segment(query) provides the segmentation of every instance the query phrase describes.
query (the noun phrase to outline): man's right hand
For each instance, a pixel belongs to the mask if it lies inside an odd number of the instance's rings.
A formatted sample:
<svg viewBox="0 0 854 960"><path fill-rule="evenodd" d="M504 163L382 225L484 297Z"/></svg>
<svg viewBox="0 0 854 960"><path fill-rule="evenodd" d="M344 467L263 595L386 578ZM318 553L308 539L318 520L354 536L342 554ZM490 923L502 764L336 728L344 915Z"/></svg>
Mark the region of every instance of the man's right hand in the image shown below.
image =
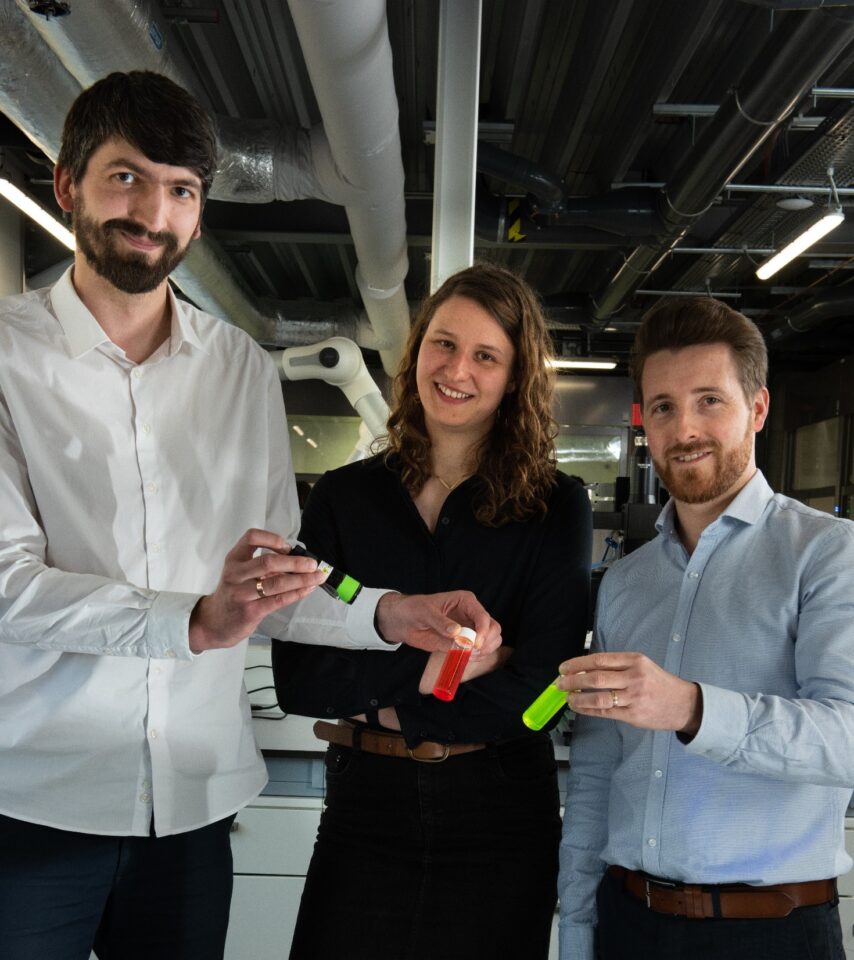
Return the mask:
<svg viewBox="0 0 854 960"><path fill-rule="evenodd" d="M250 635L266 616L305 597L326 579L326 575L318 571L316 561L307 557L290 556L288 543L278 535L265 530L249 529L226 556L219 584L213 594L201 598L193 609L189 624L189 645L193 653L234 646ZM256 556L257 549L271 551Z"/></svg>

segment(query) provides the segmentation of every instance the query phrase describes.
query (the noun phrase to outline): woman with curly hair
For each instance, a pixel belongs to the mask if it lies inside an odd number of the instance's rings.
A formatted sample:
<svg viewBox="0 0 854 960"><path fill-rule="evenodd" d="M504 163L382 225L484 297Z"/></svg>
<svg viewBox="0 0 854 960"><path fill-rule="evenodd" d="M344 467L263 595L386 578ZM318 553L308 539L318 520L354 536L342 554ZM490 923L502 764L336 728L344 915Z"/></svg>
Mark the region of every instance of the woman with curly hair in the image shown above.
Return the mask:
<svg viewBox="0 0 854 960"><path fill-rule="evenodd" d="M447 703L430 695L444 656L405 647L391 652L347 651L276 642L273 654L279 700L284 711L344 720L316 724L318 735L330 743L326 756L327 801L306 883L290 960L338 957L356 960L546 959L554 907L560 827L556 768L550 736L525 729L520 714L555 676L558 663L582 650L586 628L591 540L591 512L584 488L556 471L548 333L536 295L520 278L498 266L480 263L453 276L421 306L395 384L385 452L326 474L316 485L305 509L301 536L308 548L367 585L382 584L405 594L470 589L502 627L503 645L496 654L471 658L455 698Z"/></svg>

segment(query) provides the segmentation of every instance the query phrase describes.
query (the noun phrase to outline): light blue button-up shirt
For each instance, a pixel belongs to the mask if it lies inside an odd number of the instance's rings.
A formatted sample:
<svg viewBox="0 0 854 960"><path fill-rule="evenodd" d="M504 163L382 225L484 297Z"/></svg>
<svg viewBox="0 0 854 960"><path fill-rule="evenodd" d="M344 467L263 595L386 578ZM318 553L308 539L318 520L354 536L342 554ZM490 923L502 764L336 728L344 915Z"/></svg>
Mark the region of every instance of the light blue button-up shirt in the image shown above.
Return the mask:
<svg viewBox="0 0 854 960"><path fill-rule="evenodd" d="M560 960L588 960L593 957L593 931L596 921L595 892L607 863L687 882L771 884L835 877L851 869L844 847L844 817L854 786L854 523L833 518L773 492L759 471L720 516L704 530L690 557L675 531L674 503L667 503L657 523L660 536L616 564L603 579L598 598L594 650L642 652L673 674L701 684L704 710L699 731L687 745L670 731L646 731L609 719L577 717L572 741L561 862Z"/></svg>

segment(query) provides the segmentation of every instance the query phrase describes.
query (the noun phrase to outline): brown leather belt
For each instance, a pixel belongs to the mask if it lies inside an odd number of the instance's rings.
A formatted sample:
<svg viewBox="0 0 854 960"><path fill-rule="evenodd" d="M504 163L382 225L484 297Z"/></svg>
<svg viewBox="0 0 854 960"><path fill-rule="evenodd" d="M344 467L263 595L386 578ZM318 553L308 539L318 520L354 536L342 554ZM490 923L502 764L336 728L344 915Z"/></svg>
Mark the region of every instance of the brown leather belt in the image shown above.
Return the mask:
<svg viewBox="0 0 854 960"><path fill-rule="evenodd" d="M401 734L379 731L355 725L343 720L335 724L320 720L313 725L313 730L317 738L331 743L390 757L407 758L422 762L439 763L452 756L468 753L483 749L486 745L482 743L468 744L444 744L432 741L423 741L414 748L409 748Z"/></svg>
<svg viewBox="0 0 854 960"><path fill-rule="evenodd" d="M622 883L624 889L634 897L646 903L647 907L656 912L681 916L691 919L726 918L735 919L781 918L787 916L797 907L813 906L833 901L837 898L836 881L831 879L757 887L744 884L714 885L690 885L649 877L645 874L618 866L610 866L607 872Z"/></svg>

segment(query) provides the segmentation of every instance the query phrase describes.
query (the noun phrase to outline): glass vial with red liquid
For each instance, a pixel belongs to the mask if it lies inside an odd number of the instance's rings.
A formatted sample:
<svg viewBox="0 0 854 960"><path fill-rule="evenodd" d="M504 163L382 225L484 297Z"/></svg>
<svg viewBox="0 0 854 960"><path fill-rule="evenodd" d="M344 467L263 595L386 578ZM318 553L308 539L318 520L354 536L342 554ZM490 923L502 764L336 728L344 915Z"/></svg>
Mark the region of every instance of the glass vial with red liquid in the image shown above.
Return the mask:
<svg viewBox="0 0 854 960"><path fill-rule="evenodd" d="M453 699L456 693L462 676L471 654L475 647L476 633L472 628L462 627L459 633L454 638L453 646L447 653L438 677L432 692L434 696L443 701L449 701Z"/></svg>

